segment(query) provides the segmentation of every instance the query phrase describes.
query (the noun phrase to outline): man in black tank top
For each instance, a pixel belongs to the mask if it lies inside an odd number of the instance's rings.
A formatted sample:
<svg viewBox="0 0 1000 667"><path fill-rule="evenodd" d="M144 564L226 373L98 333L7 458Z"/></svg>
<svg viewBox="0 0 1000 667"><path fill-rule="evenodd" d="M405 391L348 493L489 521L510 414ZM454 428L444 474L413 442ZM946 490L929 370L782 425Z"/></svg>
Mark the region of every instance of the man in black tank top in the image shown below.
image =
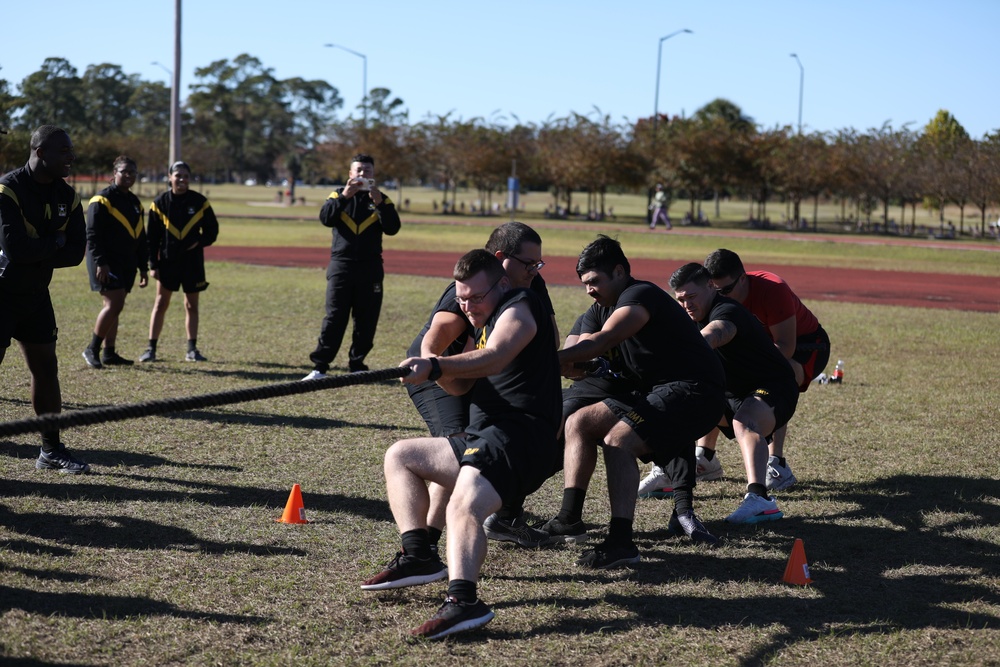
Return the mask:
<svg viewBox="0 0 1000 667"><path fill-rule="evenodd" d="M362 590L380 590L429 583L449 576L448 597L435 615L411 633L432 640L487 624L495 615L477 596L477 579L488 546L481 524L508 501L519 499L539 488L549 476L558 453L556 434L560 422L561 394L559 372L551 320L534 291L513 288L500 260L485 250L474 250L462 257L454 269L456 300L475 329L463 353L447 357L409 358L401 363L412 370L402 381L411 385L433 380L451 394L470 393L470 421L465 433L447 438L416 438L396 442L385 454L385 474L390 506L401 534L402 549L384 571L362 583ZM428 482L453 490L447 509L448 558L450 573L431 550L426 520L430 502Z"/></svg>
<svg viewBox="0 0 1000 667"><path fill-rule="evenodd" d="M722 432L739 443L747 473L747 491L739 507L725 519L731 523L750 524L780 519L783 515L766 487L768 455L768 438L791 418L797 405L798 389L792 367L774 345L764 327L751 312L737 302L722 295L709 284L710 276L701 264L693 263L681 267L670 277L670 286L688 314L701 328L701 334L718 356L725 370L727 407L724 420L718 425Z"/></svg>
<svg viewBox="0 0 1000 667"><path fill-rule="evenodd" d="M583 532L582 511L586 490L596 464L598 450L603 449L611 507L611 518L607 540L581 557L580 566L604 569L637 563L641 558L631 536L639 478L635 459L654 460L671 471L675 504L669 527L699 542L712 543L716 541L693 513L695 441L712 429L722 415L724 379L721 364L677 303L668 294L654 284L632 278L629 263L617 241L602 235L581 252L576 271L594 303L588 315L601 325L559 354L563 375L577 380L581 375L575 364L610 353L620 362L621 375L631 384L631 390L605 398L570 415L565 422L565 478L561 512L541 528L557 539L566 535L566 541L578 541Z"/></svg>

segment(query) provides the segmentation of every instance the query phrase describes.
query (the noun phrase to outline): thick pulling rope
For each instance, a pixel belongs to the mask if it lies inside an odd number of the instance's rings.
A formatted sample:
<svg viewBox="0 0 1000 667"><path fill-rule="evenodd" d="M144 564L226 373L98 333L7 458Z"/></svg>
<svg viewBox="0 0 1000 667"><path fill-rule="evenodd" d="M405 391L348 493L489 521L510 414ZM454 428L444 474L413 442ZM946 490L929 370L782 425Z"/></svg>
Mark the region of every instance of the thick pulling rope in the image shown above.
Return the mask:
<svg viewBox="0 0 1000 667"><path fill-rule="evenodd" d="M405 367L366 371L302 381L297 381L267 385L260 387L225 391L182 398L159 399L130 404L86 409L39 416L0 424L0 436L10 436L36 432L42 432L182 411L311 392L319 390L366 384L403 377L409 374L410 369Z"/></svg>

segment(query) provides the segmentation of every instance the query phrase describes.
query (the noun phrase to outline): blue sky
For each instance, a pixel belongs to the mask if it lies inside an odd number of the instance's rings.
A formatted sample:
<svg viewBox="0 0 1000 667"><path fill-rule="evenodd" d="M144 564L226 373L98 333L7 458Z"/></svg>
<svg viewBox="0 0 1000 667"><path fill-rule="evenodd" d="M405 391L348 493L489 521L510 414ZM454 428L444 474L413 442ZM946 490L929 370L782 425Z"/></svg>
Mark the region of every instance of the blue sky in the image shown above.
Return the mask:
<svg viewBox="0 0 1000 667"><path fill-rule="evenodd" d="M386 87L403 100L412 121L452 112L453 118L540 122L575 112L632 121L654 111L688 115L719 96L735 102L762 127L798 124L800 68L790 54L797 53L804 68L803 131L878 128L886 122L921 129L940 108L948 109L974 138L1000 128L1000 0L751 1L706 0L670 1L512 0L502 3L445 0L361 2L305 0L184 0L181 90L194 82L194 68L249 52L282 78L324 79L338 88L346 103L339 115L357 114L362 92L362 59L323 44L333 42L366 55L368 87ZM173 66L173 0L141 0L123 4L52 0L44 4L44 15L58 18L53 30L29 2L5 3L0 76L14 86L51 56L65 57L82 73L88 65L109 62L149 80L170 81L166 72L151 61ZM659 101L655 96L659 38L681 29L693 30L664 41Z"/></svg>

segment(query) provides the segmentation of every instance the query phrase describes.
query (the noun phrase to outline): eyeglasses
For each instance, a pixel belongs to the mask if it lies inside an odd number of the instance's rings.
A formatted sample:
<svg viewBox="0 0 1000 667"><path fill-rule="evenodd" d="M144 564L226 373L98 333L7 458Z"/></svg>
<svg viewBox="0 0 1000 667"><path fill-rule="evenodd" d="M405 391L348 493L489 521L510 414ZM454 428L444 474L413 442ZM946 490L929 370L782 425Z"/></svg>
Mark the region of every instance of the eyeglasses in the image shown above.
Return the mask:
<svg viewBox="0 0 1000 667"><path fill-rule="evenodd" d="M477 305L481 304L504 276L500 276L482 295L475 295L468 298L456 297L454 299L457 304L461 306L472 305Z"/></svg>
<svg viewBox="0 0 1000 667"><path fill-rule="evenodd" d="M737 284L742 276L738 276L734 281L727 285L719 288L717 290L718 293L724 296L729 295L735 288Z"/></svg>
<svg viewBox="0 0 1000 667"><path fill-rule="evenodd" d="M526 270L531 271L538 271L545 266L545 262L540 260L525 260L516 256L512 255L506 255L509 257L523 264Z"/></svg>

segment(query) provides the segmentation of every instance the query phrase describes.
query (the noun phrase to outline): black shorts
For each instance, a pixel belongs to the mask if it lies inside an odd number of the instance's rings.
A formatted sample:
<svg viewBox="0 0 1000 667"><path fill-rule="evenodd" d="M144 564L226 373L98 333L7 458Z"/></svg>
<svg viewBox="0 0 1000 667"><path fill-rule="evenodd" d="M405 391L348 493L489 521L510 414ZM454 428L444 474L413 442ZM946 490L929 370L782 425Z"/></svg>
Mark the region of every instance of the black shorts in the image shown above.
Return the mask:
<svg viewBox="0 0 1000 667"><path fill-rule="evenodd" d="M137 272L137 267L132 263L110 260L108 264L110 275L108 283L103 284L98 281L96 275L96 265L93 260L92 255L88 252L86 256L86 262L91 290L98 292L109 290L123 289L129 293L134 285Z"/></svg>
<svg viewBox="0 0 1000 667"><path fill-rule="evenodd" d="M27 294L9 294L0 290L0 349L5 349L10 346L11 339L30 344L45 344L54 343L57 339L57 327L53 308L48 289Z"/></svg>
<svg viewBox="0 0 1000 667"><path fill-rule="evenodd" d="M458 396L450 395L435 382L426 382L419 385L406 385L407 390L414 405L425 422L431 435L435 437L444 437L463 432L469 421L469 394Z"/></svg>
<svg viewBox="0 0 1000 667"><path fill-rule="evenodd" d="M552 426L537 419L521 415L498 424L469 426L464 436L448 438L456 455L460 466L471 466L479 470L482 475L494 488L504 503L518 503L539 488L551 476L558 447Z"/></svg>
<svg viewBox="0 0 1000 667"><path fill-rule="evenodd" d="M695 441L708 433L717 425L724 411L725 399L722 388L701 383L673 382L653 387L649 393L636 392L629 395L607 398L603 402L620 420L628 425L646 444L654 452L643 460L660 460L665 456L670 458L689 447L693 453Z"/></svg>
<svg viewBox="0 0 1000 667"><path fill-rule="evenodd" d="M830 355L830 339L821 325L816 331L797 337L795 351L791 358L803 366L804 374L803 384L799 388L799 392L805 392L814 378L824 371L829 361Z"/></svg>
<svg viewBox="0 0 1000 667"><path fill-rule="evenodd" d="M157 268L158 272L157 279L165 289L176 292L182 289L184 293L192 293L204 291L210 285L206 281L203 249L200 247L182 254L178 257L172 257L168 260L162 260Z"/></svg>
<svg viewBox="0 0 1000 667"><path fill-rule="evenodd" d="M794 414L797 404L799 392L793 383L772 383L762 385L753 392L745 396L727 398L727 405L725 413L726 426L720 426L720 431L732 440L735 436L732 424L733 418L745 401L755 397L760 398L773 409L775 418L774 430L778 429L789 421ZM773 431L763 435L770 440Z"/></svg>

